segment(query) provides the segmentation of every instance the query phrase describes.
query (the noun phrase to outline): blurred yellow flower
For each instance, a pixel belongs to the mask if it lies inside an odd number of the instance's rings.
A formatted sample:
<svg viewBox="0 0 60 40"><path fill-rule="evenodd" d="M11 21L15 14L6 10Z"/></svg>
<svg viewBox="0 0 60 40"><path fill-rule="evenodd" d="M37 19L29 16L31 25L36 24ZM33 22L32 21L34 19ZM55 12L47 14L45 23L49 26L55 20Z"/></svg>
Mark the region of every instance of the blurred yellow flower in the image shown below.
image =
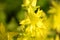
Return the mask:
<svg viewBox="0 0 60 40"><path fill-rule="evenodd" d="M60 40L59 35L56 35L56 40Z"/></svg>
<svg viewBox="0 0 60 40"><path fill-rule="evenodd" d="M53 16L54 22L53 20L54 24L53 29L56 29L58 33L59 31L60 33L60 4L59 4L54 1L52 1L53 8L52 6L51 9L47 12L50 13L54 14Z"/></svg>
<svg viewBox="0 0 60 40"><path fill-rule="evenodd" d="M2 23L0 23L0 40L7 40L8 39L5 27L6 26Z"/></svg>
<svg viewBox="0 0 60 40"><path fill-rule="evenodd" d="M37 0L23 0L23 5L21 6L25 7L29 7L30 5L34 7L36 6Z"/></svg>

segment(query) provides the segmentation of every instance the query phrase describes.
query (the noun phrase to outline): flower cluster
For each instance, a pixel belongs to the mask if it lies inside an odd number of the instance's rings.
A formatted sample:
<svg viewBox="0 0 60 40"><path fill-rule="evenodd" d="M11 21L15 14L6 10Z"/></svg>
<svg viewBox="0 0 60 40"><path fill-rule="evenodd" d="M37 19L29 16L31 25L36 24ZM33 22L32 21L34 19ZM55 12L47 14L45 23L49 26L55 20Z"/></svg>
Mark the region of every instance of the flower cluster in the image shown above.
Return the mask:
<svg viewBox="0 0 60 40"><path fill-rule="evenodd" d="M31 40L38 40L41 39L41 40L44 40L47 35L45 35L48 34L48 26L47 26L48 25L46 20L48 19L46 18L46 14L43 12L43 10L40 10L40 7L39 6L36 6L36 2L37 0L33 0L32 3L30 2L31 0L29 2L32 4L29 4L29 3L24 3L23 5L26 7L27 7L26 9L27 11L26 11L26 15L25 16L27 17L23 20L20 22L21 26L20 27L22 29L22 32L24 30L25 33L24 34L26 35L24 37L27 37L28 39L25 40L29 40L29 38L33 38ZM34 11L37 10L37 12ZM28 4L30 5L28 6ZM35 4L34 6L33 4ZM24 28L26 29L24 30ZM28 1L28 0L25 0ZM28 38L28 37L30 37ZM27 7L28 6L28 7Z"/></svg>

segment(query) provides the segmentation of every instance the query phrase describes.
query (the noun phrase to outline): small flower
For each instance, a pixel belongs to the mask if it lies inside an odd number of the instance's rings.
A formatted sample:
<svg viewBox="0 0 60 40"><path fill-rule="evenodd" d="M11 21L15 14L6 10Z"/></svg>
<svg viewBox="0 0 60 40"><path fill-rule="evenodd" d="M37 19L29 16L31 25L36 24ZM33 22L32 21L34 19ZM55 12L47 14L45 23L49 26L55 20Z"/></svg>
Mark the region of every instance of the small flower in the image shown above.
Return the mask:
<svg viewBox="0 0 60 40"><path fill-rule="evenodd" d="M27 7L31 5L31 6L35 7L36 6L37 0L23 0L23 5L21 6L25 7L23 6Z"/></svg>
<svg viewBox="0 0 60 40"><path fill-rule="evenodd" d="M7 40L8 39L5 27L6 26L2 23L0 23L0 39L3 40Z"/></svg>

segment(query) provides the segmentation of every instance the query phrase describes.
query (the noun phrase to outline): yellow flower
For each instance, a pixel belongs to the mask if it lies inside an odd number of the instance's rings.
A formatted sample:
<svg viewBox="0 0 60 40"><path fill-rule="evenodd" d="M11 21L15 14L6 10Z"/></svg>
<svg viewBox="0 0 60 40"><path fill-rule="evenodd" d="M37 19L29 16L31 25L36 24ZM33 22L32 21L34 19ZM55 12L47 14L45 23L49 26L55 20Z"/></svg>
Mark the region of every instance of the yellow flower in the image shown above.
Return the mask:
<svg viewBox="0 0 60 40"><path fill-rule="evenodd" d="M53 13L54 14L53 17L54 21L54 25L53 29L56 29L59 33L60 31L60 4L59 4L54 1L52 1L53 8L52 6L51 9L47 12L49 13Z"/></svg>
<svg viewBox="0 0 60 40"><path fill-rule="evenodd" d="M31 5L31 6L35 7L37 2L37 0L23 0L23 5L21 5L27 7Z"/></svg>
<svg viewBox="0 0 60 40"><path fill-rule="evenodd" d="M0 23L0 39L3 40L7 40L8 39L5 27L6 26L2 23Z"/></svg>
<svg viewBox="0 0 60 40"><path fill-rule="evenodd" d="M30 0L23 0L23 5L21 6L28 6L30 4Z"/></svg>
<svg viewBox="0 0 60 40"><path fill-rule="evenodd" d="M32 3L30 4L34 7L35 7L37 2L37 0L31 0Z"/></svg>
<svg viewBox="0 0 60 40"><path fill-rule="evenodd" d="M59 35L56 35L56 40L60 40Z"/></svg>
<svg viewBox="0 0 60 40"><path fill-rule="evenodd" d="M22 26L28 25L27 26L27 27L25 31L26 33L26 35L28 35L32 37L36 37L37 40L38 38L42 40L48 35L46 35L48 32L48 30L46 25L48 24L45 22L47 24L45 25L43 21L46 21L46 17L45 13L41 10L40 9L39 7L37 13L35 13L34 7L30 6L29 6L26 13L27 17L26 15L26 19L21 21L20 24L22 24Z"/></svg>

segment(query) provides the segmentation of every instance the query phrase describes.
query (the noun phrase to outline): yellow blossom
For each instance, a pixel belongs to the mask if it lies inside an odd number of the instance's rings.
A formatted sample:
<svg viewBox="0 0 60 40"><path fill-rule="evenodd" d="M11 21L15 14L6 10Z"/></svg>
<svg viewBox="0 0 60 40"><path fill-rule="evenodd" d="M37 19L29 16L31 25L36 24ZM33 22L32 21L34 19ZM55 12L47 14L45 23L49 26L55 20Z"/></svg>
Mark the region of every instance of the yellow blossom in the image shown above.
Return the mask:
<svg viewBox="0 0 60 40"><path fill-rule="evenodd" d="M28 7L30 5L34 7L36 6L36 4L37 0L24 0L23 3L22 7L23 6Z"/></svg>
<svg viewBox="0 0 60 40"><path fill-rule="evenodd" d="M56 35L56 40L60 40L59 35Z"/></svg>
<svg viewBox="0 0 60 40"><path fill-rule="evenodd" d="M45 13L42 10L41 11L39 7L37 13L35 13L35 10L37 8L36 5L33 5L35 3L36 4L36 0L35 1L33 0L33 1L31 5L29 5L29 7L27 8L27 12L26 13L27 16L26 17L25 20L23 20L20 22L21 26L24 26L27 25L27 27L26 27L25 32L26 34L25 34L26 36L25 37L28 35L28 36L30 36L30 37L35 37L35 39L38 39L38 40L41 39L41 40L44 40L47 35L46 34L48 34L47 22L46 22L46 19L47 19ZM35 9L34 9L35 8ZM45 22L45 23L44 23ZM31 40L32 40L32 39Z"/></svg>
<svg viewBox="0 0 60 40"><path fill-rule="evenodd" d="M7 40L8 39L5 27L6 26L2 23L0 23L0 40Z"/></svg>
<svg viewBox="0 0 60 40"><path fill-rule="evenodd" d="M60 4L59 4L54 1L52 1L53 8L52 6L51 9L47 12L55 14L53 16L54 24L53 29L56 29L59 33L60 31Z"/></svg>

